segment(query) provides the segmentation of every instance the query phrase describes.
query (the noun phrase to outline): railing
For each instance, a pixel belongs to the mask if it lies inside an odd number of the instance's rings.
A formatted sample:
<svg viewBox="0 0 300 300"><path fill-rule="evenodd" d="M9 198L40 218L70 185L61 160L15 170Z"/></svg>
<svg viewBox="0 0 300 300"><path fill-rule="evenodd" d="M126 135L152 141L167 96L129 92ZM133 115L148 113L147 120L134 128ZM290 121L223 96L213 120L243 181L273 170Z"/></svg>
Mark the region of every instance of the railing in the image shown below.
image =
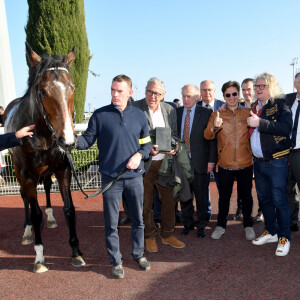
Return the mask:
<svg viewBox="0 0 300 300"><path fill-rule="evenodd" d="M99 188L101 185L101 177L98 171L98 150L96 144L89 149L80 151L76 150L72 151L72 156L77 176L84 190L95 189ZM13 163L10 155L7 149L0 153L0 162L1 166L0 171L0 195L4 195L19 194L20 186L15 176L14 171ZM59 192L58 182L53 174L52 181L51 192ZM87 124L76 124L74 129L78 132L85 131L87 127ZM71 190L79 190L78 184L72 175L71 186ZM39 183L37 187L38 193L45 193L44 188L42 183ZM0 134L4 134L4 129L0 127Z"/></svg>

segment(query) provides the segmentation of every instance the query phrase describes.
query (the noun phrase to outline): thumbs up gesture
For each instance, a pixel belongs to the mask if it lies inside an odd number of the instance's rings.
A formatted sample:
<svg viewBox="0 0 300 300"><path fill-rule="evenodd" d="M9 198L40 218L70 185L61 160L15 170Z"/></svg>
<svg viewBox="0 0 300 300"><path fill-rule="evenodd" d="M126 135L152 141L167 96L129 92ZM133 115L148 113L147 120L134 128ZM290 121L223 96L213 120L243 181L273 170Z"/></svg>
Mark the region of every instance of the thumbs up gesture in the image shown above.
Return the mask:
<svg viewBox="0 0 300 300"><path fill-rule="evenodd" d="M214 127L218 128L222 126L223 121L221 117L220 119L220 115L218 110L216 116L216 117L214 121Z"/></svg>
<svg viewBox="0 0 300 300"><path fill-rule="evenodd" d="M260 118L255 114L251 111L250 112L250 117L248 117L247 122L247 124L251 127L255 128L259 126L259 122Z"/></svg>

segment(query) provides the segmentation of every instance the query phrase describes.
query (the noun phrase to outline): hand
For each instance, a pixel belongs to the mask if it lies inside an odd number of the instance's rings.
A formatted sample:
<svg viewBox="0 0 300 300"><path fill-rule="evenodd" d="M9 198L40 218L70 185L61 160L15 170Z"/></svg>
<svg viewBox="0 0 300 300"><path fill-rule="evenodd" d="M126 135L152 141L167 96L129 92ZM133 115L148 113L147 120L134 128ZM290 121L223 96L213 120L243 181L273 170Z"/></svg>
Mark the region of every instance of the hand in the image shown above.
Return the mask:
<svg viewBox="0 0 300 300"><path fill-rule="evenodd" d="M171 155L176 155L179 149L179 144L180 143L176 142L176 149L172 149L171 151L167 152L166 153L166 154Z"/></svg>
<svg viewBox="0 0 300 300"><path fill-rule="evenodd" d="M223 121L222 118L219 117L219 111L217 111L216 117L214 121L214 127L218 128L222 126Z"/></svg>
<svg viewBox="0 0 300 300"><path fill-rule="evenodd" d="M128 170L129 169L137 169L139 167L142 157L142 155L138 152L134 154L129 160L126 166Z"/></svg>
<svg viewBox="0 0 300 300"><path fill-rule="evenodd" d="M152 149L150 153L151 156L154 156L158 154L160 152L154 149L156 148L159 146L157 145L153 145Z"/></svg>
<svg viewBox="0 0 300 300"><path fill-rule="evenodd" d="M223 105L219 107L218 111L221 112L226 110L226 103L223 104Z"/></svg>
<svg viewBox="0 0 300 300"><path fill-rule="evenodd" d="M20 139L21 138L22 138L26 136L32 137L33 136L33 132L32 131L35 127L35 125L29 125L31 126L27 126L22 128L18 131L15 134L16 138Z"/></svg>
<svg viewBox="0 0 300 300"><path fill-rule="evenodd" d="M251 111L250 110L250 114L251 116L247 118L247 124L251 127L255 128L259 126L259 124L260 118L255 114Z"/></svg>
<svg viewBox="0 0 300 300"><path fill-rule="evenodd" d="M211 173L209 172L213 171L214 167L215 164L213 163L208 162L207 171L207 173Z"/></svg>

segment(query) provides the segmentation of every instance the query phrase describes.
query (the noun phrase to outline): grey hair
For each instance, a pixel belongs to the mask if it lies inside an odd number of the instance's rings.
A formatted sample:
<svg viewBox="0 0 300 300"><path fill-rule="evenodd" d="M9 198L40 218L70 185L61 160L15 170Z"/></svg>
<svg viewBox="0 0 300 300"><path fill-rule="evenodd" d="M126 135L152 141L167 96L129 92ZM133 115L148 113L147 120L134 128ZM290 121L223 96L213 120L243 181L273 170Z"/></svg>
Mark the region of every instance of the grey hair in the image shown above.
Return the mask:
<svg viewBox="0 0 300 300"><path fill-rule="evenodd" d="M153 77L149 79L147 83L146 88L147 89L150 84L155 84L160 85L162 90L163 90L164 93L165 91L165 85L163 81L155 77Z"/></svg>
<svg viewBox="0 0 300 300"><path fill-rule="evenodd" d="M284 97L284 94L281 89L277 80L274 75L273 75L269 73L265 72L255 77L254 81L256 85L258 79L264 79L266 83L266 84L269 88L270 96L271 99L282 98ZM256 96L255 97L256 99Z"/></svg>
<svg viewBox="0 0 300 300"><path fill-rule="evenodd" d="M203 80L200 84L200 89L202 85L207 81L208 81L214 85L215 88L215 83L211 80Z"/></svg>
<svg viewBox="0 0 300 300"><path fill-rule="evenodd" d="M298 72L297 74L296 72L295 79L295 83L298 79L299 77L300 79L300 72Z"/></svg>
<svg viewBox="0 0 300 300"><path fill-rule="evenodd" d="M182 93L183 91L183 89L189 86L193 86L195 91L195 95L200 96L200 91L199 87L195 86L197 85L190 84L186 84L188 85L184 85L181 90Z"/></svg>

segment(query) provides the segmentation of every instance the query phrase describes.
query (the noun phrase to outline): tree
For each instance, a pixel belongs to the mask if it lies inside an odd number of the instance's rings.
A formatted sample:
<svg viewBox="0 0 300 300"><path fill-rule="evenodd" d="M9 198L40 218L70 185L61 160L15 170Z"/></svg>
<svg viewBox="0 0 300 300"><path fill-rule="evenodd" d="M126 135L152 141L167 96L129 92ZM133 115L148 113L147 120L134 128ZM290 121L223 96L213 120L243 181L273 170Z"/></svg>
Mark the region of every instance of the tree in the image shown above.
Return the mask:
<svg viewBox="0 0 300 300"><path fill-rule="evenodd" d="M39 54L46 53L50 55L57 54L67 54L76 44L76 58L72 66L72 79L76 86L75 97L76 122L81 122L83 118L85 101L88 72L89 67L90 55L86 30L85 23L84 0L27 0L29 8L28 21L25 30L27 35L26 40L35 52Z"/></svg>

